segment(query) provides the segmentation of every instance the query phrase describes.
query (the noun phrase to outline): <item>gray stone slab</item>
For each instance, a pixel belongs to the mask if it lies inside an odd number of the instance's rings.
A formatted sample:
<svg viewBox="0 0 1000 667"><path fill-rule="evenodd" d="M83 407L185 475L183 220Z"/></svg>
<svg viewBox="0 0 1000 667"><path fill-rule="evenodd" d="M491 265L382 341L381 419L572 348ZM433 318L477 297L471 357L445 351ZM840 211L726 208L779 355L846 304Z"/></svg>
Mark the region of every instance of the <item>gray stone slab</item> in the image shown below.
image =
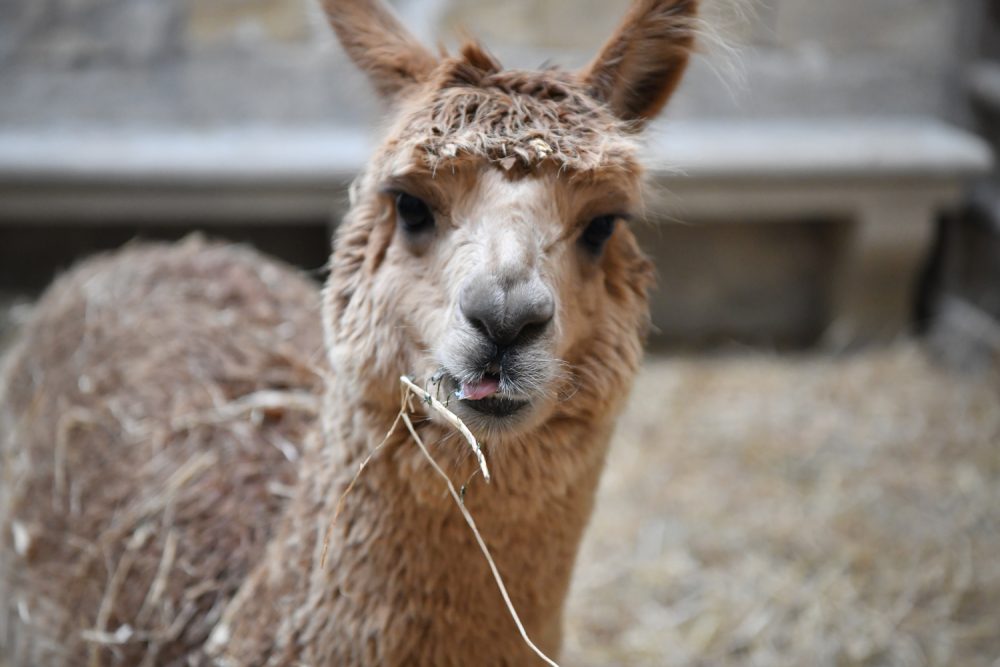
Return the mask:
<svg viewBox="0 0 1000 667"><path fill-rule="evenodd" d="M358 172L368 158L373 142L366 129L339 127L291 128L248 126L242 128L196 129L135 128L115 129L88 127L66 128L42 131L0 131L0 183L120 184L124 186L165 184L178 185L194 183L202 187L236 185L248 186L276 183L309 185L346 180Z"/></svg>
<svg viewBox="0 0 1000 667"><path fill-rule="evenodd" d="M891 178L920 177L953 180L987 172L992 164L992 154L988 145L979 138L964 131L933 120L906 117L886 119L779 120L746 122L682 122L665 124L655 129L648 140L649 154L655 168L667 173L672 165L682 174L692 178L736 177L757 180L772 178Z"/></svg>
<svg viewBox="0 0 1000 667"><path fill-rule="evenodd" d="M75 123L162 124L197 127L254 123L299 124L371 122L376 106L367 88L333 43L315 0L154 1L150 0L5 0L0 11L0 127L39 127ZM946 117L955 102L954 86L959 59L956 3L952 0L855 0L821 3L810 0L776 0L761 6L723 0L705 5L713 39L707 37L668 113L682 119L852 116L913 114ZM535 67L546 61L577 67L587 62L627 8L629 0L482 0L397 0L405 22L431 44L439 40L454 46L461 25L478 35L512 67Z"/></svg>
<svg viewBox="0 0 1000 667"><path fill-rule="evenodd" d="M0 130L0 184L58 182L151 184L195 182L203 186L218 184L286 183L307 185L345 179L362 168L375 142L368 129L337 126L286 128L263 126L217 129L113 128L89 126L27 131ZM989 170L993 160L989 147L977 137L933 120L893 119L858 121L831 119L824 122L791 121L670 123L652 128L644 144L653 171L659 178L678 180L736 178L753 180L803 178L923 178L954 182Z"/></svg>

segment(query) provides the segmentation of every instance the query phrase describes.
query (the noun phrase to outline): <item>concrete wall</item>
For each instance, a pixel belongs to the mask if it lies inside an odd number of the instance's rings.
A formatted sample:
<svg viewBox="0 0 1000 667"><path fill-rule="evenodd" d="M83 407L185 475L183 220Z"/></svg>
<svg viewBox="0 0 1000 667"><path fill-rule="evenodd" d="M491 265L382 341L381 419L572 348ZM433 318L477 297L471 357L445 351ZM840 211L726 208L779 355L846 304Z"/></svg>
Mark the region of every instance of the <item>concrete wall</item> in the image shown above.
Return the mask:
<svg viewBox="0 0 1000 667"><path fill-rule="evenodd" d="M705 16L721 42L736 49L734 54L718 44L707 44L705 55L697 61L672 113L688 117L926 113L938 115L947 109L946 82L955 70L954 50L961 0L770 0L760 3L737 0L709 0ZM628 0L485 0L478 2L414 0L414 4L446 4L440 23L447 27L465 24L494 44L574 50L588 55L606 37L628 5Z"/></svg>
<svg viewBox="0 0 1000 667"><path fill-rule="evenodd" d="M0 4L0 124L10 126L49 126L68 123L107 125L224 126L236 124L296 124L362 123L374 107L365 84L344 61L312 3L298 0L6 0Z"/></svg>
<svg viewBox="0 0 1000 667"><path fill-rule="evenodd" d="M238 126L372 126L381 115L369 89L335 45L315 0L1 0L0 5L0 129L78 126L212 128ZM909 115L951 117L959 105L960 65L976 23L965 13L972 0L706 0L706 23L712 34L667 113L667 119L823 118ZM699 337L798 343L820 336L828 322L832 274L844 228L823 220L739 226L741 211L733 211L731 220L702 221L697 227L662 226L646 240L659 261L662 289L654 307L664 337L679 340ZM408 26L429 43L455 44L461 27L478 36L510 66L533 67L547 60L572 66L586 64L626 10L630 0L392 0Z"/></svg>
<svg viewBox="0 0 1000 667"><path fill-rule="evenodd" d="M89 123L179 124L363 122L372 116L372 101L331 40L314 0L4 0L0 7L0 123L37 125L71 120ZM963 0L771 0L758 4L737 0L711 0L706 15L721 39L738 50L734 54L712 44L697 62L671 113L677 117L750 117L897 114L947 115L957 66L959 10ZM574 65L585 62L624 12L629 0L395 0L396 6L414 30L430 41L455 42L456 30L462 25L483 39L512 65L531 66L549 58Z"/></svg>

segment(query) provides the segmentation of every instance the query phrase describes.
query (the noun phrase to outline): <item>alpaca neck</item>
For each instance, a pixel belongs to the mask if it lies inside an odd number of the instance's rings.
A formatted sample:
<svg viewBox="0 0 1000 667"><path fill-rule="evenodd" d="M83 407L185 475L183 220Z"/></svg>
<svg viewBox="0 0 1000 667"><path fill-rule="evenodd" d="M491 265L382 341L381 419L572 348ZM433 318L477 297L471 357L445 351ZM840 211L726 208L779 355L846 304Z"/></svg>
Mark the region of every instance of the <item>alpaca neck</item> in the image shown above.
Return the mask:
<svg viewBox="0 0 1000 667"><path fill-rule="evenodd" d="M505 606L482 553L446 487L402 426L383 444L345 495L362 461L382 439L394 417L364 406L328 400L339 408L327 417L326 442L302 461L303 480L264 563L234 604L258 619L242 625L245 632L275 625L274 646L288 645L289 655L311 664L437 665L442 664L535 664ZM545 652L557 653L561 640L561 613L577 548L590 511L606 448L608 427L556 419L538 429L537 433L503 449L487 450L493 481L488 484L474 473L477 464L447 427L424 421L418 427L421 437L457 487L472 477L464 499L504 579L513 602L530 636ZM270 621L261 618L260 602L271 605L274 599L284 599L288 613ZM234 638L240 634L237 614L227 628ZM322 556L324 535L328 535L325 563ZM242 660L253 654L231 653Z"/></svg>

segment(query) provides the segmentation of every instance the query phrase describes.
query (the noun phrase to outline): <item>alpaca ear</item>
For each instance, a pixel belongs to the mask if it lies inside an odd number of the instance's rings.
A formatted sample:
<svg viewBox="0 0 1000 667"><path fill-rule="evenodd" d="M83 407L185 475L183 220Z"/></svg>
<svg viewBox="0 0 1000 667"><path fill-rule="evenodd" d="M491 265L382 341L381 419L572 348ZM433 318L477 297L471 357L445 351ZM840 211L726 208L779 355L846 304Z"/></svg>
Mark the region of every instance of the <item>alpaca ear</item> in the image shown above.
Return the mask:
<svg viewBox="0 0 1000 667"><path fill-rule="evenodd" d="M635 0L629 12L595 59L582 73L582 78L594 96L608 105L616 115L625 120L641 124L657 115L676 88L686 67L694 41L698 0Z"/></svg>
<svg viewBox="0 0 1000 667"><path fill-rule="evenodd" d="M437 60L402 24L392 9L381 0L323 0L323 8L342 46L356 65L367 74L379 94L384 98L391 100L405 90L426 80L437 64Z"/></svg>

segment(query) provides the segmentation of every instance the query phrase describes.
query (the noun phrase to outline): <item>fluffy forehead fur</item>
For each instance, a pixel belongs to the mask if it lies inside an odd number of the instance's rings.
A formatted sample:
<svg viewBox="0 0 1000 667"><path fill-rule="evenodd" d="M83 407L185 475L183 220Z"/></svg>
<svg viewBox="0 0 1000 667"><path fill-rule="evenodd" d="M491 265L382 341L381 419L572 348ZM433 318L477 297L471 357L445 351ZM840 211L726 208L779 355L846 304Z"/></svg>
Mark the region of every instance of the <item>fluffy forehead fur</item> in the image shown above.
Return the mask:
<svg viewBox="0 0 1000 667"><path fill-rule="evenodd" d="M504 70L496 60L477 44L466 44L458 56L442 60L430 81L403 102L387 148L408 154L429 170L436 171L457 161L484 160L512 174L527 175L546 164L574 174L610 171L636 177L639 171L630 124L615 117L606 106L593 98L574 74L555 68L538 71Z"/></svg>

